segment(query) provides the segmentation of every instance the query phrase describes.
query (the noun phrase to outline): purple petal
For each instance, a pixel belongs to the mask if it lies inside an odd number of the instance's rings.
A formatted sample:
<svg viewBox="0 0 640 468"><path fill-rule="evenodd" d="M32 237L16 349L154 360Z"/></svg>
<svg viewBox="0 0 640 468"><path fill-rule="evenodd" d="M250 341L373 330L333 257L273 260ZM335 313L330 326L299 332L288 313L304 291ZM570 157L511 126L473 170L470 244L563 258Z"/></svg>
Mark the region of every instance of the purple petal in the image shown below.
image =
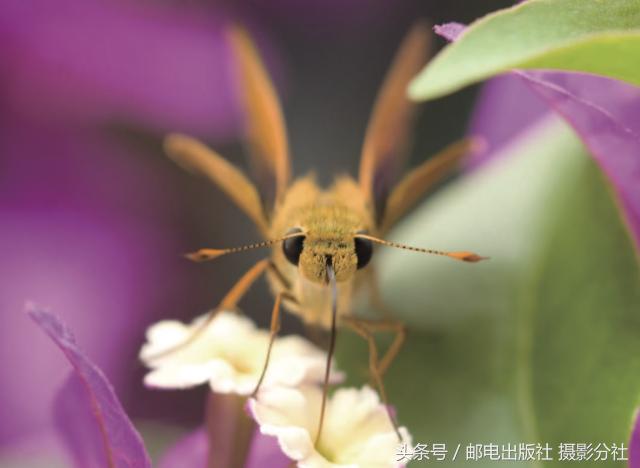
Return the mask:
<svg viewBox="0 0 640 468"><path fill-rule="evenodd" d="M640 89L629 84L607 78L576 73L537 71L518 72L536 93L542 97L550 107L563 117L574 129L588 148L598 164L610 181L625 213L628 226L635 240L636 246L640 246Z"/></svg>
<svg viewBox="0 0 640 468"><path fill-rule="evenodd" d="M77 467L92 466L107 466L109 459L105 451L105 442L101 434L100 425L96 423L90 399L85 396L87 392L83 383L75 374L71 373L59 391L54 401L53 414L55 423L68 452L72 458L73 462Z"/></svg>
<svg viewBox="0 0 640 468"><path fill-rule="evenodd" d="M183 437L165 453L158 464L158 468L178 468L186 466L195 468L206 467L209 447L209 438L206 428L201 427ZM291 465L291 461L281 450L275 437L267 436L255 431L251 444L250 451L246 461L245 468L260 468L264 467L277 468L287 468Z"/></svg>
<svg viewBox="0 0 640 468"><path fill-rule="evenodd" d="M45 466L53 468L56 467L67 467L71 465L71 460L67 451L59 436L53 428L43 427L41 430L28 436L12 440L10 444L3 444L0 448L0 466L7 467L38 467Z"/></svg>
<svg viewBox="0 0 640 468"><path fill-rule="evenodd" d="M635 423L633 428L629 445L629 462L628 464L629 468L640 468L640 412L637 412L635 418Z"/></svg>
<svg viewBox="0 0 640 468"><path fill-rule="evenodd" d="M529 88L542 98L548 107L560 115L572 126L612 184L635 242L636 247L640 247L640 89L629 84L603 77L578 73L533 70L535 71L515 71L514 74L522 78ZM517 132L518 124L522 126L541 115L540 106L526 93L518 92L515 96L501 95L504 105L517 104L516 109L528 108L525 114L506 112L497 107L490 97L492 92L488 90L489 96L483 100L480 112L474 120L473 133L480 132L489 142L502 141ZM505 134L496 136L495 131L484 136L481 121L492 121L496 115L507 115L514 121L507 124ZM449 23L436 28L436 32L454 41L465 30L461 24ZM489 128L498 128L499 124ZM494 88L500 85L491 84Z"/></svg>
<svg viewBox="0 0 640 468"><path fill-rule="evenodd" d="M76 123L85 124L88 119L118 119L142 123L154 129L189 132L202 135L227 136L238 129L237 107L233 97L227 50L222 33L222 18L206 10L200 11L151 3L84 0L34 1L7 0L0 13L0 61L3 71L5 105L28 117L58 122L70 119Z"/></svg>
<svg viewBox="0 0 640 468"><path fill-rule="evenodd" d="M284 454L280 447L276 437L264 435L260 430L255 430L253 438L251 442L251 451L247 459L245 468L258 468L265 466L276 468L280 467L285 468L290 467L292 463L291 459ZM255 420L255 415L252 409L249 398L244 405L245 413Z"/></svg>
<svg viewBox="0 0 640 468"><path fill-rule="evenodd" d="M163 455L158 465L158 468L177 468L181 467L202 468L207 467L208 447L208 436L205 428L201 427L185 436L181 439Z"/></svg>
<svg viewBox="0 0 640 468"><path fill-rule="evenodd" d="M455 22L451 22L440 25L435 25L433 29L435 33L448 40L449 41L455 41L462 33L466 28L465 24Z"/></svg>
<svg viewBox="0 0 640 468"><path fill-rule="evenodd" d="M100 369L95 366L76 345L74 337L68 328L54 316L34 306L28 306L28 315L43 329L62 351L74 369L71 377L58 395L55 411L58 424L62 431L68 446L72 451L74 458L79 466L150 467L151 463L141 438L124 411L111 385Z"/></svg>
<svg viewBox="0 0 640 468"><path fill-rule="evenodd" d="M469 167L474 168L503 153L500 149L514 139L518 134L526 129L535 122L549 114L549 109L542 99L535 93L519 78L508 73L492 79L484 85L477 100L469 128L469 134L482 137L487 143L486 151L472 154L468 161Z"/></svg>
<svg viewBox="0 0 640 468"><path fill-rule="evenodd" d="M289 468L292 464L292 460L283 453L279 445L276 437L264 435L258 430L256 430L251 445L251 451L246 462L245 468L259 468L263 467L284 468Z"/></svg>

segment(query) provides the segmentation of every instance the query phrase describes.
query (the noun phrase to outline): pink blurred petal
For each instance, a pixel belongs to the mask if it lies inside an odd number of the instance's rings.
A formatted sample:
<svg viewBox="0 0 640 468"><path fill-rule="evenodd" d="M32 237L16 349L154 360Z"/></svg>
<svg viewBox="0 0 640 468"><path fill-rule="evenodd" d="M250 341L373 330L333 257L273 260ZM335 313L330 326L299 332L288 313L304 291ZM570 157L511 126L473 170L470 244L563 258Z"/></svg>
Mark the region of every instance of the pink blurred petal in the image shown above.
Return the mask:
<svg viewBox="0 0 640 468"><path fill-rule="evenodd" d="M78 467L103 466L126 467L151 467L151 462L140 436L132 424L121 405L111 385L100 369L93 364L78 347L70 330L53 315L35 306L29 306L28 311L29 315L47 334L62 351L73 368L71 376L57 397L55 411L58 425L62 430L67 445L72 452Z"/></svg>
<svg viewBox="0 0 640 468"><path fill-rule="evenodd" d="M283 453L276 437L265 435L257 428L254 432L253 438L251 442L251 451L247 459L245 468L259 468L266 466L277 468L287 468L291 466L292 460ZM247 400L244 406L245 413L254 419L256 417L249 400Z"/></svg>
<svg viewBox="0 0 640 468"><path fill-rule="evenodd" d="M448 40L449 41L455 41L462 33L466 28L464 24L456 22L451 22L449 23L445 23L441 25L435 25L433 29L435 33Z"/></svg>
<svg viewBox="0 0 640 468"><path fill-rule="evenodd" d="M65 468L69 467L72 460L67 451L65 446L53 427L43 427L40 431L11 441L11 443L0 447L0 466L7 467L32 467Z"/></svg>
<svg viewBox="0 0 640 468"><path fill-rule="evenodd" d="M176 232L164 227L174 215L169 208L173 193L167 186L167 176L118 144L88 132L77 134L70 130L54 129L14 121L0 126L0 154L2 158L0 205L2 260L0 272L0 359L6 364L0 367L0 415L0 444L49 424L49 410L55 393L66 373L67 365L59 353L50 353L50 343L26 320L22 311L25 301L35 299L63 312L65 321L72 326L90 356L111 378L112 383L120 392L140 373L133 361L145 326L155 317L183 303L187 265L176 253L181 251ZM132 398L126 392L121 395L129 405Z"/></svg>
<svg viewBox="0 0 640 468"><path fill-rule="evenodd" d="M258 430L256 430L251 445L251 451L246 462L245 468L260 468L264 467L283 468L289 468L292 464L292 460L287 457L281 450L276 437L268 436L263 434Z"/></svg>
<svg viewBox="0 0 640 468"><path fill-rule="evenodd" d="M179 131L223 137L233 134L238 128L238 115L232 87L227 49L222 34L223 18L206 10L198 11L167 4L90 0L31 1L7 0L0 13L0 64L3 68L4 105L35 119L46 119L52 122L71 121L77 124L87 124L87 119L136 121L160 131Z"/></svg>
<svg viewBox="0 0 640 468"><path fill-rule="evenodd" d="M67 451L76 467L108 466L108 460L105 449L105 445L101 432L102 425L93 413L91 398L86 397L87 391L82 381L72 373L63 385L54 401L53 411L56 424Z"/></svg>

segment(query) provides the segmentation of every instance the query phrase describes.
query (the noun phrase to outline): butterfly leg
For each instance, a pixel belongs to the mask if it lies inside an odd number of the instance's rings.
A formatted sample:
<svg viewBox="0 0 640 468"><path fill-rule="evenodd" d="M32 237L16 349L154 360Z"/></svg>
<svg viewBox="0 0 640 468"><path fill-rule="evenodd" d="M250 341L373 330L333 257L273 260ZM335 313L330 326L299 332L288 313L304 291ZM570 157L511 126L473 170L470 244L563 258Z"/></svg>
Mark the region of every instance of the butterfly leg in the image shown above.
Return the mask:
<svg viewBox="0 0 640 468"><path fill-rule="evenodd" d="M393 314L384 301L378 283L376 270L370 269L368 274L365 278L369 295L369 301L372 307L381 312L383 319L377 320L357 319L361 322L365 323L368 328L373 331L386 332L390 332L394 334L394 339L379 364L380 375L384 375L402 347L406 339L406 326L401 322L393 319Z"/></svg>
<svg viewBox="0 0 640 468"><path fill-rule="evenodd" d="M398 352L404 340L404 332L398 332L394 341L381 360L379 359L379 355L373 332L378 331L387 330L394 326L398 330L402 330L405 328L399 322L389 321L369 321L353 317L343 318L345 324L367 341L369 349L369 371L372 379L380 394L381 399L387 411L390 420L399 439L402 440L396 420L390 409L382 377L384 373Z"/></svg>
<svg viewBox="0 0 640 468"><path fill-rule="evenodd" d="M276 337L280 329L280 305L284 292L278 292L275 298L271 316L270 331L269 342L262 371L258 380L256 386L251 395L251 397L255 397L258 392L266 374L270 358L272 347Z"/></svg>
<svg viewBox="0 0 640 468"><path fill-rule="evenodd" d="M208 312L206 318L198 326L186 340L169 349L163 351L149 358L152 361L169 355L189 345L207 329L220 310L236 310L237 304L247 291L255 282L260 275L264 273L269 263L268 259L262 259L247 270L243 275L225 296L218 306Z"/></svg>
<svg viewBox="0 0 640 468"><path fill-rule="evenodd" d="M407 332L406 326L401 322L393 319L377 320L358 319L357 320L372 332L388 332L393 333L394 337L392 342L386 351L383 357L378 361L378 371L383 376L397 356L406 340Z"/></svg>
<svg viewBox="0 0 640 468"><path fill-rule="evenodd" d="M272 311L270 325L270 331L269 342L263 368L255 388L251 395L253 398L257 394L266 374L270 358L272 347L276 337L280 329L280 319L281 303L283 300L291 303L298 304L294 296L288 292L289 285L279 272L272 261L267 260L266 267L265 267L276 279L279 283L282 289L278 292L276 294Z"/></svg>

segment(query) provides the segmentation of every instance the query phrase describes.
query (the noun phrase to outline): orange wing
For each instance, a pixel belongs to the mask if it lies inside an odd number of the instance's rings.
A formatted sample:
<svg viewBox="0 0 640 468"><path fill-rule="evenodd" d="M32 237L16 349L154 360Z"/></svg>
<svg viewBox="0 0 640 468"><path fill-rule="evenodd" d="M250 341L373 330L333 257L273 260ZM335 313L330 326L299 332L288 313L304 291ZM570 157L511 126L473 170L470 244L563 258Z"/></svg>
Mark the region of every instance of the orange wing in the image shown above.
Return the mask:
<svg viewBox="0 0 640 468"><path fill-rule="evenodd" d="M268 227L261 200L256 188L245 176L242 171L227 161L205 145L194 138L178 134L171 134L165 140L165 150L171 159L187 170L202 174L217 185L222 190L251 218L263 235L267 235Z"/></svg>
<svg viewBox="0 0 640 468"><path fill-rule="evenodd" d="M408 33L398 51L377 97L365 136L361 159L359 174L360 185L371 206L375 209L377 222L381 224L387 197L403 166L405 157L409 144L409 133L417 106L409 100L406 94L409 81L414 77L427 62L430 46L431 33L428 24L419 21Z"/></svg>
<svg viewBox="0 0 640 468"><path fill-rule="evenodd" d="M457 167L460 160L473 148L474 140L470 139L463 139L448 146L440 152L427 160L404 176L396 186L394 186L387 199L380 229L381 233L385 233L431 188L439 181Z"/></svg>
<svg viewBox="0 0 640 468"><path fill-rule="evenodd" d="M276 92L260 59L255 47L246 31L238 26L233 26L226 33L231 46L236 65L240 99L244 110L247 139L251 155L252 165L256 172L260 185L264 184L262 196L268 210L273 210L273 204L280 201L290 179L290 165L285 123Z"/></svg>

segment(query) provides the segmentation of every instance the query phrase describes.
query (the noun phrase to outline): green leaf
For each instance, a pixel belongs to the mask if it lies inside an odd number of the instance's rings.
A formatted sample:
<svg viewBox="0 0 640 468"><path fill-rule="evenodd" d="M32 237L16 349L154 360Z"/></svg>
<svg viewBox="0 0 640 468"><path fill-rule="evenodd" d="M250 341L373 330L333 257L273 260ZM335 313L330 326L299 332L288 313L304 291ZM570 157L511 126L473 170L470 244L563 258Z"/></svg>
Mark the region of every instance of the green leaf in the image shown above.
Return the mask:
<svg viewBox="0 0 640 468"><path fill-rule="evenodd" d="M397 230L394 239L413 245L452 250L472 249L492 259L475 265L401 251L379 252L384 298L399 318L410 326L407 344L385 378L390 402L397 407L399 422L409 427L416 443L446 442L450 451L463 444L458 461L444 466L469 466L463 455L467 443L549 443L557 460L558 443L596 442L627 443L640 387L640 271L630 239L599 170L570 130L555 118L549 118L505 150L505 156L488 167L451 185L422 207ZM338 360L357 384L366 378L367 348L357 336L345 333L339 338ZM496 462L476 461L473 466L495 466ZM601 462L581 462L581 466L603 466ZM605 462L606 466L624 466L624 462Z"/></svg>
<svg viewBox="0 0 640 468"><path fill-rule="evenodd" d="M473 23L457 41L445 47L410 84L409 95L416 100L425 100L440 97L497 74L516 68L538 68L585 72L607 76L640 85L640 20L640 0L530 0L510 8L493 13Z"/></svg>

